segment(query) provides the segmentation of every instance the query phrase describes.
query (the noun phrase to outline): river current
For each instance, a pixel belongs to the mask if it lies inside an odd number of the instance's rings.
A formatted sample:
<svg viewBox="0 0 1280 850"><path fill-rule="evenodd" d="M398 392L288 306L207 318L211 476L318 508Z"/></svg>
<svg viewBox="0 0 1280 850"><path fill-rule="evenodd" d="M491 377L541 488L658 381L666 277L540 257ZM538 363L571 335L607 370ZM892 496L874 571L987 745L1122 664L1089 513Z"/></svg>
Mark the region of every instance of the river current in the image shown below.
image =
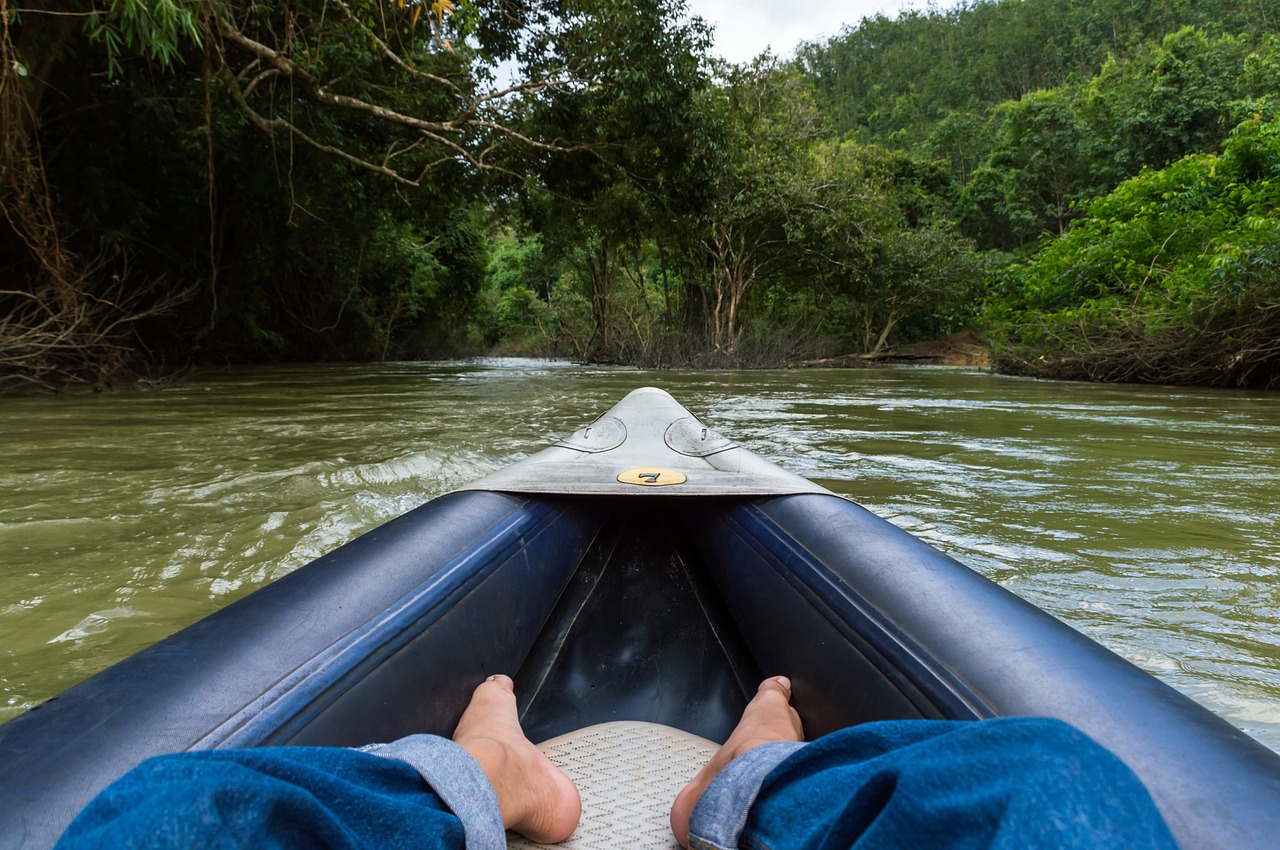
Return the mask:
<svg viewBox="0 0 1280 850"><path fill-rule="evenodd" d="M638 372L535 361L497 360L476 362L252 368L209 373L170 388L75 397L20 397L0 402L0 722L437 494L526 456L589 421L636 386L662 386L712 426L755 452L860 503L1094 638L1280 751L1280 395L1018 380L973 370L925 368L739 372Z"/></svg>

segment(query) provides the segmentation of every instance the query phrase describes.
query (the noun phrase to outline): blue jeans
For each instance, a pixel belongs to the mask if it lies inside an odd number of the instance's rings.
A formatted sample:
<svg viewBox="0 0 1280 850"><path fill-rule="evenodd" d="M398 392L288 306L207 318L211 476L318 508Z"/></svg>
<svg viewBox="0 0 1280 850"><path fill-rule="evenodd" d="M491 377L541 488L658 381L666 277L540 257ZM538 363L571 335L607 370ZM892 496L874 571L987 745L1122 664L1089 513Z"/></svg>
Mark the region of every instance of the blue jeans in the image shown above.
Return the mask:
<svg viewBox="0 0 1280 850"><path fill-rule="evenodd" d="M700 850L818 848L1096 848L1176 848L1174 842L1141 782L1122 762L1081 733L1060 722L1036 719L1006 719L976 722L894 721L853 726L809 744L768 744L747 752L724 770L704 793L691 819L691 845ZM323 748L273 748L181 754L149 760L106 790L77 817L59 842L59 848L315 847L497 850L506 846L495 795L478 764L452 741L420 734L365 751Z"/></svg>
<svg viewBox="0 0 1280 850"><path fill-rule="evenodd" d="M103 791L72 822L55 847L82 850L105 848L200 850L207 848L357 848L395 850L505 850L506 842L496 794L477 762L453 741L430 735L414 735L386 745L373 745L357 750L321 747L276 747L184 753L150 758Z"/></svg>
<svg viewBox="0 0 1280 850"><path fill-rule="evenodd" d="M1010 718L984 721L890 721L865 724L833 733L809 744L767 743L735 759L703 793L690 821L690 850L789 850L794 847L815 850L904 850L908 848L1057 848L1176 849L1176 843L1139 778L1115 756L1076 729L1059 721L1037 718Z"/></svg>

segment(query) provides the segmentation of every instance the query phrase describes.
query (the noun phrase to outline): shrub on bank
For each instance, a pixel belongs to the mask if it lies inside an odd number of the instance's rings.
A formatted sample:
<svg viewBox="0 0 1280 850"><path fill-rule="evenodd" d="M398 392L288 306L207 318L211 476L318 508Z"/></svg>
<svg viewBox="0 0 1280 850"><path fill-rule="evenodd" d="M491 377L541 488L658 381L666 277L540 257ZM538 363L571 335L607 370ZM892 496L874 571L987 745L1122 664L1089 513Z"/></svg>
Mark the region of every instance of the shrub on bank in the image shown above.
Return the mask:
<svg viewBox="0 0 1280 850"><path fill-rule="evenodd" d="M1091 204L1065 235L1047 244L1033 260L1009 267L1000 277L987 309L997 367L1003 371L1055 378L1265 387L1280 386L1280 122L1255 116L1237 126L1226 141L1221 155L1193 154L1158 170L1147 170Z"/></svg>

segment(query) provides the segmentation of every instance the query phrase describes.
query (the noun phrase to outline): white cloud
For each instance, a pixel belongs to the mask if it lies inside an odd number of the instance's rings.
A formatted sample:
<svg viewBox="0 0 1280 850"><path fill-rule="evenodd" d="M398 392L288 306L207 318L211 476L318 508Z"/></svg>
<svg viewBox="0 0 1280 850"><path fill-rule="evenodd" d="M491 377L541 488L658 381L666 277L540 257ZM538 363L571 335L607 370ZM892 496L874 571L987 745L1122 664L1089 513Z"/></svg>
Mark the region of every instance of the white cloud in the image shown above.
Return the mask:
<svg viewBox="0 0 1280 850"><path fill-rule="evenodd" d="M800 41L820 40L837 35L844 25L854 26L865 17L881 13L894 17L903 8L925 8L925 0L807 0L803 2L771 0L687 0L690 13L701 17L715 27L715 45L713 52L733 62L747 62L768 48L780 56L790 56ZM944 8L955 5L959 0L943 0L935 5Z"/></svg>

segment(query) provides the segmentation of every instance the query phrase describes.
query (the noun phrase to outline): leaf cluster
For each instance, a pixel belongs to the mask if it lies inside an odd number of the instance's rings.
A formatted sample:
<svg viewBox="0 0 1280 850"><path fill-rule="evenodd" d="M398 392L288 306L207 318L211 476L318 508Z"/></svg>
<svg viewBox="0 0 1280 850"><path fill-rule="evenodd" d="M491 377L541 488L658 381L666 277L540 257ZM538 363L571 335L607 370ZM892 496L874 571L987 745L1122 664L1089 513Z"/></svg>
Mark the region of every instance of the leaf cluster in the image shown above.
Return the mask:
<svg viewBox="0 0 1280 850"><path fill-rule="evenodd" d="M1280 166L1280 121L1255 116L1239 124L1225 141L1222 155L1192 154L1159 170L1147 170L1093 203L1063 237L1047 243L1035 258L1004 271L1000 297L991 303L990 316L1006 366L1021 371L1067 377L1271 386L1280 381Z"/></svg>
<svg viewBox="0 0 1280 850"><path fill-rule="evenodd" d="M1034 245L1041 232L1062 233L1082 203L1102 195L1144 167L1158 167L1195 151L1213 151L1244 110L1265 107L1275 89L1268 88L1280 68L1280 41L1275 37L1211 36L1200 30L1184 28L1158 42L1140 46L1124 61L1109 59L1097 74L1084 81L1035 92L999 106L991 117L996 139L984 162L973 170L959 192L960 224L984 246L1012 250Z"/></svg>

